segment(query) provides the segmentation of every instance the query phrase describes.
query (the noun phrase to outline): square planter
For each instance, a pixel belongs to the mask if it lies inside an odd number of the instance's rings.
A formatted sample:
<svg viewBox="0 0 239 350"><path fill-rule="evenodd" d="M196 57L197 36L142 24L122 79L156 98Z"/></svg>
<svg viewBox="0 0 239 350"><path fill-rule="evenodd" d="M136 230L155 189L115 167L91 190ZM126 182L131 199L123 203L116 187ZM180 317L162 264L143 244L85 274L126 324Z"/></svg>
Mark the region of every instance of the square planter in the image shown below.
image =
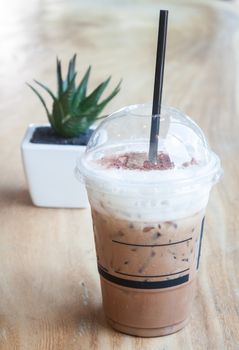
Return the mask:
<svg viewBox="0 0 239 350"><path fill-rule="evenodd" d="M86 190L84 184L79 182L76 178L74 171L77 158L84 153L87 146L41 144L31 143L30 141L34 131L37 127L44 126L48 126L48 124L30 124L27 130L21 146L22 159L30 194L33 202L36 206L62 208L85 208L89 206Z"/></svg>

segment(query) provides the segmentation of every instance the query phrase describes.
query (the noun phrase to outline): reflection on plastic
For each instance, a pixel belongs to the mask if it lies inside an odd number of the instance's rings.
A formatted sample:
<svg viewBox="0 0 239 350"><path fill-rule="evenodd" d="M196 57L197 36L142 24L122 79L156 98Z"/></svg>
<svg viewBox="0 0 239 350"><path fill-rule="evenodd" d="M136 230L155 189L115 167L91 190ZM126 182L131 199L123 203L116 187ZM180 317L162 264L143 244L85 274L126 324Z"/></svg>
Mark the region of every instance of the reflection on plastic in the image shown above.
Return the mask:
<svg viewBox="0 0 239 350"><path fill-rule="evenodd" d="M169 129L170 122L170 118L168 114L163 114L165 115L161 115L160 120L159 138L159 142L160 140L164 140L168 137L167 136Z"/></svg>
<svg viewBox="0 0 239 350"><path fill-rule="evenodd" d="M74 169L74 174L76 178L79 182L83 184L85 183L84 178L78 167L76 166Z"/></svg>

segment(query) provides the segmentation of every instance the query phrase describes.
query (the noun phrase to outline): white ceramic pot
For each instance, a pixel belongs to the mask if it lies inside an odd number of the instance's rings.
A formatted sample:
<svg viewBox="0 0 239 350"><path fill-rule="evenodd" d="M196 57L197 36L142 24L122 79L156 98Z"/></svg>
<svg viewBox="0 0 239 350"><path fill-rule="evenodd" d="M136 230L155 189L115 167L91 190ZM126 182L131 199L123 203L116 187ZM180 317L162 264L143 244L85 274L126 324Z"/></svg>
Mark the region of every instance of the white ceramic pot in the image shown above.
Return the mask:
<svg viewBox="0 0 239 350"><path fill-rule="evenodd" d="M36 128L42 126L48 126L48 124L30 124L27 130L21 146L22 158L26 177L28 184L30 194L33 202L36 206L62 208L85 208L89 206L86 190L84 184L79 182L76 178L74 171L76 165L76 161L79 156L84 153L86 146L68 145L38 144L29 142Z"/></svg>

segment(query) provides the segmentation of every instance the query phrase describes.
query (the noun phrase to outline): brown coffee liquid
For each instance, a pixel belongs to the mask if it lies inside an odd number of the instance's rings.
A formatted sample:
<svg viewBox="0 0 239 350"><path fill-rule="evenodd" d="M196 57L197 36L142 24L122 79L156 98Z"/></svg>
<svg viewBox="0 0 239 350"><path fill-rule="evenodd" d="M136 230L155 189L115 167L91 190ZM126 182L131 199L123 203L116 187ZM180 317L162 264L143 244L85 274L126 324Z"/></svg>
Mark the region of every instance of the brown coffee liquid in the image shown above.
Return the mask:
<svg viewBox="0 0 239 350"><path fill-rule="evenodd" d="M185 325L189 318L194 296L195 284L199 260L204 211L199 212L189 217L172 221L147 222L141 221L122 220L116 217L105 215L93 209L92 213L94 226L94 231L98 265L101 281L104 311L109 322L115 329L128 334L149 337L169 334L177 331Z"/></svg>

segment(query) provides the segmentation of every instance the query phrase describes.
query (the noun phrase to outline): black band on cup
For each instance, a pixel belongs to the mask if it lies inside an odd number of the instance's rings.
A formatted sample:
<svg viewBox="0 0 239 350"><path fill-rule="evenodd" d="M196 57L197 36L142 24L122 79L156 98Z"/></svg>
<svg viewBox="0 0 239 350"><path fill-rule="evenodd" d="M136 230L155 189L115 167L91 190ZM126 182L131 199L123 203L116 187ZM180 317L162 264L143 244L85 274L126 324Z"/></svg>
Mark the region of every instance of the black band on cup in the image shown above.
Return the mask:
<svg viewBox="0 0 239 350"><path fill-rule="evenodd" d="M200 235L199 244L198 254L197 263L197 271L199 268L200 259L201 253L201 248L203 236L204 228L205 216L202 220L201 227Z"/></svg>
<svg viewBox="0 0 239 350"><path fill-rule="evenodd" d="M168 288L180 285L189 281L189 274L176 278L168 280L160 281L140 281L124 279L118 277L110 274L103 269L98 265L98 270L100 275L107 280L113 283L126 287L130 288L143 289L157 289Z"/></svg>

